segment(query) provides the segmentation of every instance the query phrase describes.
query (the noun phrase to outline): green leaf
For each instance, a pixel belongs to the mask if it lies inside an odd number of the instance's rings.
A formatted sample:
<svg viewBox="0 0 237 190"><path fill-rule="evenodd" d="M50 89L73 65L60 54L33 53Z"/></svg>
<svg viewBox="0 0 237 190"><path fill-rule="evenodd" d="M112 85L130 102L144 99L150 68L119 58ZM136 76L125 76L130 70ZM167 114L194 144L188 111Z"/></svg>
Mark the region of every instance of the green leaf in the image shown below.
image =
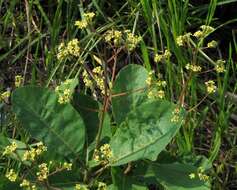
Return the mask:
<svg viewBox="0 0 237 190"><path fill-rule="evenodd" d="M100 118L100 110L102 109L99 103L90 97L83 94L76 93L74 96L74 100L73 102L74 107L80 114L85 124L87 133L88 141L89 144L93 142L95 139L96 135L98 131L99 122ZM108 114L106 114L104 119L102 132L101 139L102 139L105 137L111 137L110 119Z"/></svg>
<svg viewBox="0 0 237 190"><path fill-rule="evenodd" d="M136 177L127 175L125 175L121 169L117 167L112 167L111 170L112 179L113 183L111 187L108 189L119 190L147 190L148 188L143 184L136 179Z"/></svg>
<svg viewBox="0 0 237 190"><path fill-rule="evenodd" d="M19 184L9 181L5 176L0 176L0 189L3 190L22 190L22 189L19 185Z"/></svg>
<svg viewBox="0 0 237 190"><path fill-rule="evenodd" d="M130 64L122 69L118 74L113 87L112 92L113 96L112 101L113 114L117 123L118 124L122 123L125 119L128 113L147 99L147 96L145 92L146 88L146 80L148 76L148 74L147 70L143 67L138 65L132 64Z"/></svg>
<svg viewBox="0 0 237 190"><path fill-rule="evenodd" d="M120 126L117 130L111 141L111 147L113 154L113 158L111 161L111 166L116 166L124 164L133 161L146 158L152 160L156 160L158 154L162 151L175 135L179 129L181 125L183 118L184 114L184 110L180 109L178 116L179 120L176 122L171 121L175 114L173 113L177 106L174 104L167 101L148 101L140 106L128 115L126 119Z"/></svg>
<svg viewBox="0 0 237 190"><path fill-rule="evenodd" d="M146 172L141 174L145 180L147 180L146 179L152 183L159 183L163 185L167 190L209 190L211 185L207 182L201 180L197 177L193 179L190 179L189 175L192 173L196 173L197 171L197 167L193 166L194 165L180 163L176 162L177 163L165 164L156 164L154 163L149 165ZM139 165L141 166L139 167L144 169L147 165Z"/></svg>
<svg viewBox="0 0 237 190"><path fill-rule="evenodd" d="M23 127L36 139L44 142L48 148L51 156L57 158L58 155L65 156L71 154L76 154L82 149L84 145L85 131L85 127L82 119L78 113L69 103L65 104L59 104L58 101L57 95L53 92L47 89L31 86L26 86L15 90L12 96L13 111L14 111L23 124Z"/></svg>

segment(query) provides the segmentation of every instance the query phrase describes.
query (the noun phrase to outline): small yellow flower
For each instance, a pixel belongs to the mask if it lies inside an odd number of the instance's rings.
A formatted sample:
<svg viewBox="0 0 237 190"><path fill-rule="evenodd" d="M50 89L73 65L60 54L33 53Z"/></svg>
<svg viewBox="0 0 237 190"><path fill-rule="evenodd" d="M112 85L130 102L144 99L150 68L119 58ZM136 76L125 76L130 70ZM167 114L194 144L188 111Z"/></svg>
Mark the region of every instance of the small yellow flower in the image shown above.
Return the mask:
<svg viewBox="0 0 237 190"><path fill-rule="evenodd" d="M24 179L23 178L22 184L21 182L20 187L24 187L29 188L30 186L30 182L28 180Z"/></svg>
<svg viewBox="0 0 237 190"><path fill-rule="evenodd" d="M32 185L31 188L31 190L37 190L37 189L36 185Z"/></svg>
<svg viewBox="0 0 237 190"><path fill-rule="evenodd" d="M87 27L94 17L95 15L95 13L91 12L87 12L89 13L84 13L83 15L83 19L81 20L79 20L75 22L75 27L76 25L79 29L83 29Z"/></svg>
<svg viewBox="0 0 237 190"><path fill-rule="evenodd" d="M183 36L179 36L176 38L176 42L178 46L184 46L185 42L184 41Z"/></svg>
<svg viewBox="0 0 237 190"><path fill-rule="evenodd" d="M67 45L67 49L68 53L72 56L79 57L80 55L80 48L78 39L74 39L70 41L69 41Z"/></svg>
<svg viewBox="0 0 237 190"><path fill-rule="evenodd" d="M209 180L209 176L205 174L201 173L198 173L198 176L200 180L204 181L208 181Z"/></svg>
<svg viewBox="0 0 237 190"><path fill-rule="evenodd" d="M40 141L37 145L37 147L35 151L37 156L41 155L43 152L47 151L47 147L41 142Z"/></svg>
<svg viewBox="0 0 237 190"><path fill-rule="evenodd" d="M101 161L100 160L100 152L96 149L95 148L94 157L93 159L97 162Z"/></svg>
<svg viewBox="0 0 237 190"><path fill-rule="evenodd" d="M3 155L8 155L16 151L17 147L16 141L15 143L14 140L11 144L11 145L5 147L5 149L3 153Z"/></svg>
<svg viewBox="0 0 237 190"><path fill-rule="evenodd" d="M36 157L36 154L35 149L30 149L32 150L28 150L24 152L22 160L24 161L28 161L26 160L30 161L34 161Z"/></svg>
<svg viewBox="0 0 237 190"><path fill-rule="evenodd" d="M6 173L5 177L9 179L11 182L15 182L17 178L17 175L13 169L10 169L10 171Z"/></svg>
<svg viewBox="0 0 237 190"><path fill-rule="evenodd" d="M22 160L25 161L35 161L36 157L42 154L43 152L47 151L47 147L42 144L44 143L40 142L38 143L36 148L32 148L29 150L27 150L24 152Z"/></svg>
<svg viewBox="0 0 237 190"><path fill-rule="evenodd" d="M217 87L215 86L215 82L212 80L210 80L206 82L205 83L208 94L214 93L215 92Z"/></svg>
<svg viewBox="0 0 237 190"><path fill-rule="evenodd" d="M140 42L142 39L142 37L137 35L134 35L133 32L132 34L130 30L126 30L124 31L126 35L126 41L125 39L126 45L129 51L133 51Z"/></svg>
<svg viewBox="0 0 237 190"><path fill-rule="evenodd" d="M15 78L15 86L16 88L21 86L23 82L23 77L19 75L16 75Z"/></svg>
<svg viewBox="0 0 237 190"><path fill-rule="evenodd" d="M185 67L187 70L191 70L193 72L200 72L202 70L201 66L200 66L193 64L188 63Z"/></svg>
<svg viewBox="0 0 237 190"><path fill-rule="evenodd" d="M153 77L154 73L155 72L151 71L148 73L148 76L146 80L146 83L149 87L151 85L153 81Z"/></svg>
<svg viewBox="0 0 237 190"><path fill-rule="evenodd" d="M154 62L158 63L162 61L163 57L163 55L161 54L157 54L159 53L155 54L154 58Z"/></svg>
<svg viewBox="0 0 237 190"><path fill-rule="evenodd" d="M80 55L80 48L78 39L73 39L66 44L66 45L63 43L61 43L58 47L57 59L61 61L67 58L75 57L79 57Z"/></svg>
<svg viewBox="0 0 237 190"><path fill-rule="evenodd" d="M9 98L10 96L10 91L8 90L4 92L0 95L0 101L3 100L5 100Z"/></svg>
<svg viewBox="0 0 237 190"><path fill-rule="evenodd" d="M172 116L171 121L172 123L176 123L180 121L180 115L179 117L180 111L180 109L179 108L175 108L173 112L172 111Z"/></svg>
<svg viewBox="0 0 237 190"><path fill-rule="evenodd" d="M216 48L218 44L215 40L213 40L207 44L207 47L210 48Z"/></svg>
<svg viewBox="0 0 237 190"><path fill-rule="evenodd" d="M164 55L163 55L165 59L169 59L171 56L172 55L170 51L169 50L165 50Z"/></svg>
<svg viewBox="0 0 237 190"><path fill-rule="evenodd" d="M101 182L100 183L99 181L97 190L107 190L107 185L105 183Z"/></svg>
<svg viewBox="0 0 237 190"><path fill-rule="evenodd" d="M109 43L112 43L117 46L118 45L121 43L122 39L122 32L117 30L108 30L105 34L105 41Z"/></svg>
<svg viewBox="0 0 237 190"><path fill-rule="evenodd" d="M221 73L225 72L225 61L220 59L221 60L217 60L215 67L215 69L217 73Z"/></svg>
<svg viewBox="0 0 237 190"><path fill-rule="evenodd" d="M94 158L93 159L98 162L99 161L101 161L107 163L108 161L112 156L112 152L109 144L103 144L105 145L101 146L99 150L96 149L94 154Z"/></svg>
<svg viewBox="0 0 237 190"><path fill-rule="evenodd" d="M209 176L204 173L205 172L204 169L205 168L199 167L197 171L197 174L200 180L204 181L208 181L209 180Z"/></svg>
<svg viewBox="0 0 237 190"><path fill-rule="evenodd" d="M192 35L199 39L204 38L208 35L214 31L214 28L209 26L203 25L200 27L202 29L197 31Z"/></svg>
<svg viewBox="0 0 237 190"><path fill-rule="evenodd" d="M91 88L92 88L93 84L92 80L90 79L88 74L86 70L84 70L82 74L83 78L83 82L84 82L86 87Z"/></svg>
<svg viewBox="0 0 237 190"><path fill-rule="evenodd" d="M215 29L213 27L205 25L203 25L199 28L201 28L205 34L208 34L214 31Z"/></svg>
<svg viewBox="0 0 237 190"><path fill-rule="evenodd" d="M96 67L92 70L93 72L94 73L102 75L103 74L103 70L101 66L98 66Z"/></svg>
<svg viewBox="0 0 237 190"><path fill-rule="evenodd" d="M76 26L80 29L86 28L88 26L88 22L85 20L80 20L82 21L79 20L75 22L75 26Z"/></svg>
<svg viewBox="0 0 237 190"><path fill-rule="evenodd" d="M68 171L72 170L72 163L70 163L64 162L62 166L62 168L68 170Z"/></svg>
<svg viewBox="0 0 237 190"><path fill-rule="evenodd" d="M176 42L178 46L184 46L186 42L187 43L188 42L191 35L191 33L186 33L186 34L178 36L176 39Z"/></svg>
<svg viewBox="0 0 237 190"><path fill-rule="evenodd" d="M75 189L76 190L82 190L82 188L80 184L76 184Z"/></svg>
<svg viewBox="0 0 237 190"><path fill-rule="evenodd" d="M83 15L85 19L89 22L92 22L90 21L94 18L95 14L94 12L87 12L89 13L84 13Z"/></svg>
<svg viewBox="0 0 237 190"><path fill-rule="evenodd" d="M171 119L172 124L173 123L175 123L179 122L180 119L178 115L174 115Z"/></svg>
<svg viewBox="0 0 237 190"><path fill-rule="evenodd" d="M77 184L76 183L75 190L88 190L88 189L85 185Z"/></svg>
<svg viewBox="0 0 237 190"><path fill-rule="evenodd" d="M163 90L158 90L157 95L158 98L163 99L165 96L165 94Z"/></svg>
<svg viewBox="0 0 237 190"><path fill-rule="evenodd" d="M41 181L45 181L43 180L47 179L49 172L49 171L48 167L46 163L43 163L38 166L39 170L40 171L36 173L37 177L38 180Z"/></svg>
<svg viewBox="0 0 237 190"><path fill-rule="evenodd" d="M157 86L160 87L165 87L167 85L166 81L160 80L157 81Z"/></svg>
<svg viewBox="0 0 237 190"><path fill-rule="evenodd" d="M197 31L192 35L199 39L200 38L204 37L204 35L203 31L199 30Z"/></svg>
<svg viewBox="0 0 237 190"><path fill-rule="evenodd" d="M190 175L189 173L189 178L192 179L196 178L195 177L195 173L191 173Z"/></svg>

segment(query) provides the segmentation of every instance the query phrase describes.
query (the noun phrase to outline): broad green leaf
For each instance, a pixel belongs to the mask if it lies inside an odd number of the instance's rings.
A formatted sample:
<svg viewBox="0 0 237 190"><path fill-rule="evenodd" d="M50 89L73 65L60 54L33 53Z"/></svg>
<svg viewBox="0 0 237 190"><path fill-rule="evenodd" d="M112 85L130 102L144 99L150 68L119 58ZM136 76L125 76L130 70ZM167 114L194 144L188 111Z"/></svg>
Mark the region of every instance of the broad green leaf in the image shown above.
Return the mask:
<svg viewBox="0 0 237 190"><path fill-rule="evenodd" d="M76 93L74 96L74 102L73 100L74 106L74 107L80 114L85 124L87 133L88 141L89 144L93 142L95 139L96 135L98 131L99 122L100 118L100 110L102 109L99 103L90 97L83 94ZM111 137L110 119L108 115L106 113L103 124L103 128L102 132L101 139L103 139L103 137Z"/></svg>
<svg viewBox="0 0 237 190"><path fill-rule="evenodd" d="M14 183L10 181L6 178L4 177L6 176L0 176L0 189L3 190L22 190L22 188L18 185L20 184Z"/></svg>
<svg viewBox="0 0 237 190"><path fill-rule="evenodd" d="M49 182L53 187L57 187L64 190L65 189L69 190L70 189L75 190L75 186L76 182L84 180L80 178L80 168L78 167L72 167L74 168L70 171L65 171L59 172L53 175L48 178Z"/></svg>
<svg viewBox="0 0 237 190"><path fill-rule="evenodd" d="M136 179L136 177L127 175L125 175L121 169L117 167L112 167L111 170L112 179L113 183L111 187L108 189L119 190L147 190L148 188L143 184Z"/></svg>
<svg viewBox="0 0 237 190"><path fill-rule="evenodd" d="M82 149L84 145L85 131L85 127L82 119L78 113L69 103L63 104L59 104L57 95L53 92L47 89L31 86L26 86L15 90L12 96L13 111L14 111L22 123L24 128L36 139L42 141L47 146L51 156L56 158L58 155L65 156L71 154L76 154Z"/></svg>
<svg viewBox="0 0 237 190"><path fill-rule="evenodd" d="M176 115L179 118L177 122L171 121L174 117L174 111L177 107L176 105L167 101L148 101L135 109L129 113L126 119L120 126L117 130L111 141L111 146L113 154L113 157L111 161L111 166L116 166L140 159L145 159L156 160L158 154L162 151L175 135L179 129L183 120L184 110L180 108L180 112Z"/></svg>
<svg viewBox="0 0 237 190"><path fill-rule="evenodd" d="M196 173L198 168L194 166L189 164L185 164L176 162L175 163L167 164L158 164L152 163L147 167L147 164L143 165L141 163L140 168L147 168L146 172L145 173L141 173L137 171L136 171L139 176L140 174L143 178L151 183L159 183L163 185L167 190L208 190L210 189L210 185L209 183L199 179L197 176L193 179L190 179L189 175L192 173Z"/></svg>
<svg viewBox="0 0 237 190"><path fill-rule="evenodd" d="M118 124L122 123L125 119L128 113L147 99L147 96L145 92L146 88L146 81L148 74L147 70L143 67L138 65L132 64L123 68L118 74L113 87L112 92L113 96L112 101L113 114L117 123Z"/></svg>

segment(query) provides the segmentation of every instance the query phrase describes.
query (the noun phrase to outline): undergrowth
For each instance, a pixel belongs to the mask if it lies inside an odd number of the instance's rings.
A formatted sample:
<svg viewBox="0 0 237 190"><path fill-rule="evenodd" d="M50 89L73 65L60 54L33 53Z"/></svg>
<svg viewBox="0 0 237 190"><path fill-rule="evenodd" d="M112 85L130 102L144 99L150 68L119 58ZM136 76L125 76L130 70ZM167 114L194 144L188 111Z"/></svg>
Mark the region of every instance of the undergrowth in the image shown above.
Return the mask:
<svg viewBox="0 0 237 190"><path fill-rule="evenodd" d="M216 0L206 1L184 0L143 0L111 1L39 0L0 0L0 127L0 189L69 189L116 189L120 190L139 189L213 189L237 189L237 151L236 142L237 132L236 57L237 49L235 24L237 19L232 10L237 7L237 0Z"/></svg>

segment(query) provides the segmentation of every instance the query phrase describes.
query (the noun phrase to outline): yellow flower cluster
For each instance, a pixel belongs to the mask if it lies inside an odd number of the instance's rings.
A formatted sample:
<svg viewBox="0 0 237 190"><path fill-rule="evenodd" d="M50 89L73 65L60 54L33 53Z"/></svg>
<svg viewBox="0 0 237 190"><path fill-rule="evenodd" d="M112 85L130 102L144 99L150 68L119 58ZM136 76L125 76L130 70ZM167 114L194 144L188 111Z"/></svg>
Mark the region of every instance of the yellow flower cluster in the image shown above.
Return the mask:
<svg viewBox="0 0 237 190"><path fill-rule="evenodd" d="M201 66L200 66L193 64L188 63L185 67L187 70L191 70L193 72L200 72L202 70Z"/></svg>
<svg viewBox="0 0 237 190"><path fill-rule="evenodd" d="M214 28L210 26L202 25L200 28L202 29L197 31L192 35L199 39L204 38L208 35L214 31Z"/></svg>
<svg viewBox="0 0 237 190"><path fill-rule="evenodd" d="M6 90L8 91L3 92L0 96L0 101L5 100L7 100L10 96L11 92L10 94L10 91Z"/></svg>
<svg viewBox="0 0 237 190"><path fill-rule="evenodd" d="M71 97L71 93L70 89L65 89L63 93L63 94L60 95L58 101L60 104L64 104L70 102Z"/></svg>
<svg viewBox="0 0 237 190"><path fill-rule="evenodd" d="M220 59L221 60L217 60L215 67L215 69L217 73L221 73L225 72L225 61Z"/></svg>
<svg viewBox="0 0 237 190"><path fill-rule="evenodd" d="M146 80L146 84L150 87L148 91L148 95L147 93L148 98L153 99L151 98L156 98L163 99L165 97L165 93L163 89L166 85L166 81L164 81L160 79L156 80L154 76L154 72L152 71L151 73L150 71Z"/></svg>
<svg viewBox="0 0 237 190"><path fill-rule="evenodd" d="M47 147L42 144L44 143L40 142L38 143L36 148L31 148L31 149L24 152L22 160L25 161L35 161L36 158L44 152L47 151Z"/></svg>
<svg viewBox="0 0 237 190"><path fill-rule="evenodd" d="M126 37L125 42L126 46L129 51L133 51L140 42L142 39L142 37L137 35L135 35L129 30L125 30Z"/></svg>
<svg viewBox="0 0 237 190"><path fill-rule="evenodd" d="M70 163L64 162L62 166L60 167L63 169L67 170L68 171L72 170L72 163Z"/></svg>
<svg viewBox="0 0 237 190"><path fill-rule="evenodd" d="M214 93L215 92L217 87L215 86L215 82L212 80L210 80L206 82L205 83L208 94Z"/></svg>
<svg viewBox="0 0 237 190"><path fill-rule="evenodd" d="M105 40L106 42L114 44L116 46L124 44L128 50L129 51L133 51L140 42L142 39L142 37L137 35L135 35L129 30L124 30L123 32L116 30L108 30L105 34Z"/></svg>
<svg viewBox="0 0 237 190"><path fill-rule="evenodd" d="M154 58L154 62L156 62L157 63L163 61L161 60L169 59L171 56L172 55L170 51L169 50L165 50L164 54L157 54L159 53L155 54Z"/></svg>
<svg viewBox="0 0 237 190"><path fill-rule="evenodd" d="M31 185L31 184L28 180L24 179L23 180L21 184L20 182L20 187L22 187L26 189L27 190L37 190L36 185Z"/></svg>
<svg viewBox="0 0 237 190"><path fill-rule="evenodd" d="M207 47L210 48L216 48L218 44L215 40L213 40L207 44Z"/></svg>
<svg viewBox="0 0 237 190"><path fill-rule="evenodd" d="M204 169L201 167L199 167L196 174L194 173L189 174L190 179L195 179L197 176L200 180L204 181L208 181L209 180L209 176L204 173Z"/></svg>
<svg viewBox="0 0 237 190"><path fill-rule="evenodd" d="M28 180L24 179L23 180L21 184L20 182L20 187L22 187L29 188L30 186L30 182Z"/></svg>
<svg viewBox="0 0 237 190"><path fill-rule="evenodd" d="M80 55L80 48L78 39L74 39L70 41L67 44L63 43L60 44L58 48L57 59L61 61L67 58L75 57L79 57Z"/></svg>
<svg viewBox="0 0 237 190"><path fill-rule="evenodd" d="M190 179L194 179L195 177L195 173L190 173L189 176Z"/></svg>
<svg viewBox="0 0 237 190"><path fill-rule="evenodd" d="M96 82L98 87L101 91L102 94L105 94L104 80L103 71L102 67L100 66L96 67L91 71L94 73L94 78Z"/></svg>
<svg viewBox="0 0 237 190"><path fill-rule="evenodd" d="M176 42L178 46L184 46L187 42L188 44L189 38L190 40L191 33L186 33L186 34L178 36L176 39Z"/></svg>
<svg viewBox="0 0 237 190"><path fill-rule="evenodd" d="M82 190L81 185L80 184L76 184L75 189L76 190Z"/></svg>
<svg viewBox="0 0 237 190"><path fill-rule="evenodd" d="M103 147L102 145L98 151L96 148L94 156L94 160L98 162L102 162L107 163L112 156L112 152L109 144L104 144Z"/></svg>
<svg viewBox="0 0 237 190"><path fill-rule="evenodd" d="M95 80L95 82L103 95L105 94L104 77L103 72L103 68L100 66L95 67L92 71L94 80ZM93 83L88 74L87 71L83 71L83 75L82 73L83 78L83 82L84 82L86 87L91 88L93 87Z"/></svg>
<svg viewBox="0 0 237 190"><path fill-rule="evenodd" d="M85 185L77 184L76 183L75 190L88 190L88 189Z"/></svg>
<svg viewBox="0 0 237 190"><path fill-rule="evenodd" d="M153 78L154 76L154 71L150 71L148 74L148 76L146 80L146 83L149 87L151 85L154 80Z"/></svg>
<svg viewBox="0 0 237 190"><path fill-rule="evenodd" d="M12 182L15 182L17 178L17 175L13 169L10 169L10 171L6 173L5 177Z"/></svg>
<svg viewBox="0 0 237 190"><path fill-rule="evenodd" d="M98 185L97 190L107 190L107 185L105 183L101 182L99 182Z"/></svg>
<svg viewBox="0 0 237 190"><path fill-rule="evenodd" d="M20 87L22 85L23 81L23 77L20 75L16 75L15 78L15 87Z"/></svg>
<svg viewBox="0 0 237 190"><path fill-rule="evenodd" d="M108 30L105 34L105 41L109 43L113 43L116 47L117 46L122 42L122 32L117 30Z"/></svg>
<svg viewBox="0 0 237 190"><path fill-rule="evenodd" d="M83 78L83 82L84 82L86 87L91 88L92 88L93 84L93 83L88 74L86 70L84 70L82 74Z"/></svg>
<svg viewBox="0 0 237 190"><path fill-rule="evenodd" d="M172 115L171 122L175 123L179 122L180 118L179 114L180 116L180 109L179 108L175 108L173 112L172 111Z"/></svg>
<svg viewBox="0 0 237 190"><path fill-rule="evenodd" d="M45 181L43 180L47 179L49 172L49 171L48 167L46 163L43 163L38 166L39 170L40 171L36 173L37 177L38 180L41 181Z"/></svg>
<svg viewBox="0 0 237 190"><path fill-rule="evenodd" d="M63 104L70 102L72 95L74 91L73 87L72 89L71 87L74 80L72 79L67 79L67 80L63 82L62 81L60 85L55 88L55 92L57 93L58 97L58 103Z"/></svg>
<svg viewBox="0 0 237 190"><path fill-rule="evenodd" d="M202 25L199 30L192 34L191 33L187 33L183 35L178 36L176 39L176 44L179 46L185 46L189 41L191 36L193 36L197 38L198 39L202 39L209 35L211 33L215 30L214 28L210 26ZM209 48L213 48L217 46L217 42L213 40L214 41L209 42L207 46Z"/></svg>
<svg viewBox="0 0 237 190"><path fill-rule="evenodd" d="M11 145L6 146L4 150L3 155L8 155L16 151L17 147L16 141L15 143L14 140L11 144Z"/></svg>
<svg viewBox="0 0 237 190"><path fill-rule="evenodd" d="M164 90L158 90L154 88L153 89L149 91L147 96L148 96L149 99L156 98L163 99L165 97L165 93Z"/></svg>
<svg viewBox="0 0 237 190"><path fill-rule="evenodd" d="M79 20L75 22L75 26L76 26L80 29L86 28L92 20L94 18L95 14L96 13L90 12L86 13L83 14L83 19L81 20Z"/></svg>

